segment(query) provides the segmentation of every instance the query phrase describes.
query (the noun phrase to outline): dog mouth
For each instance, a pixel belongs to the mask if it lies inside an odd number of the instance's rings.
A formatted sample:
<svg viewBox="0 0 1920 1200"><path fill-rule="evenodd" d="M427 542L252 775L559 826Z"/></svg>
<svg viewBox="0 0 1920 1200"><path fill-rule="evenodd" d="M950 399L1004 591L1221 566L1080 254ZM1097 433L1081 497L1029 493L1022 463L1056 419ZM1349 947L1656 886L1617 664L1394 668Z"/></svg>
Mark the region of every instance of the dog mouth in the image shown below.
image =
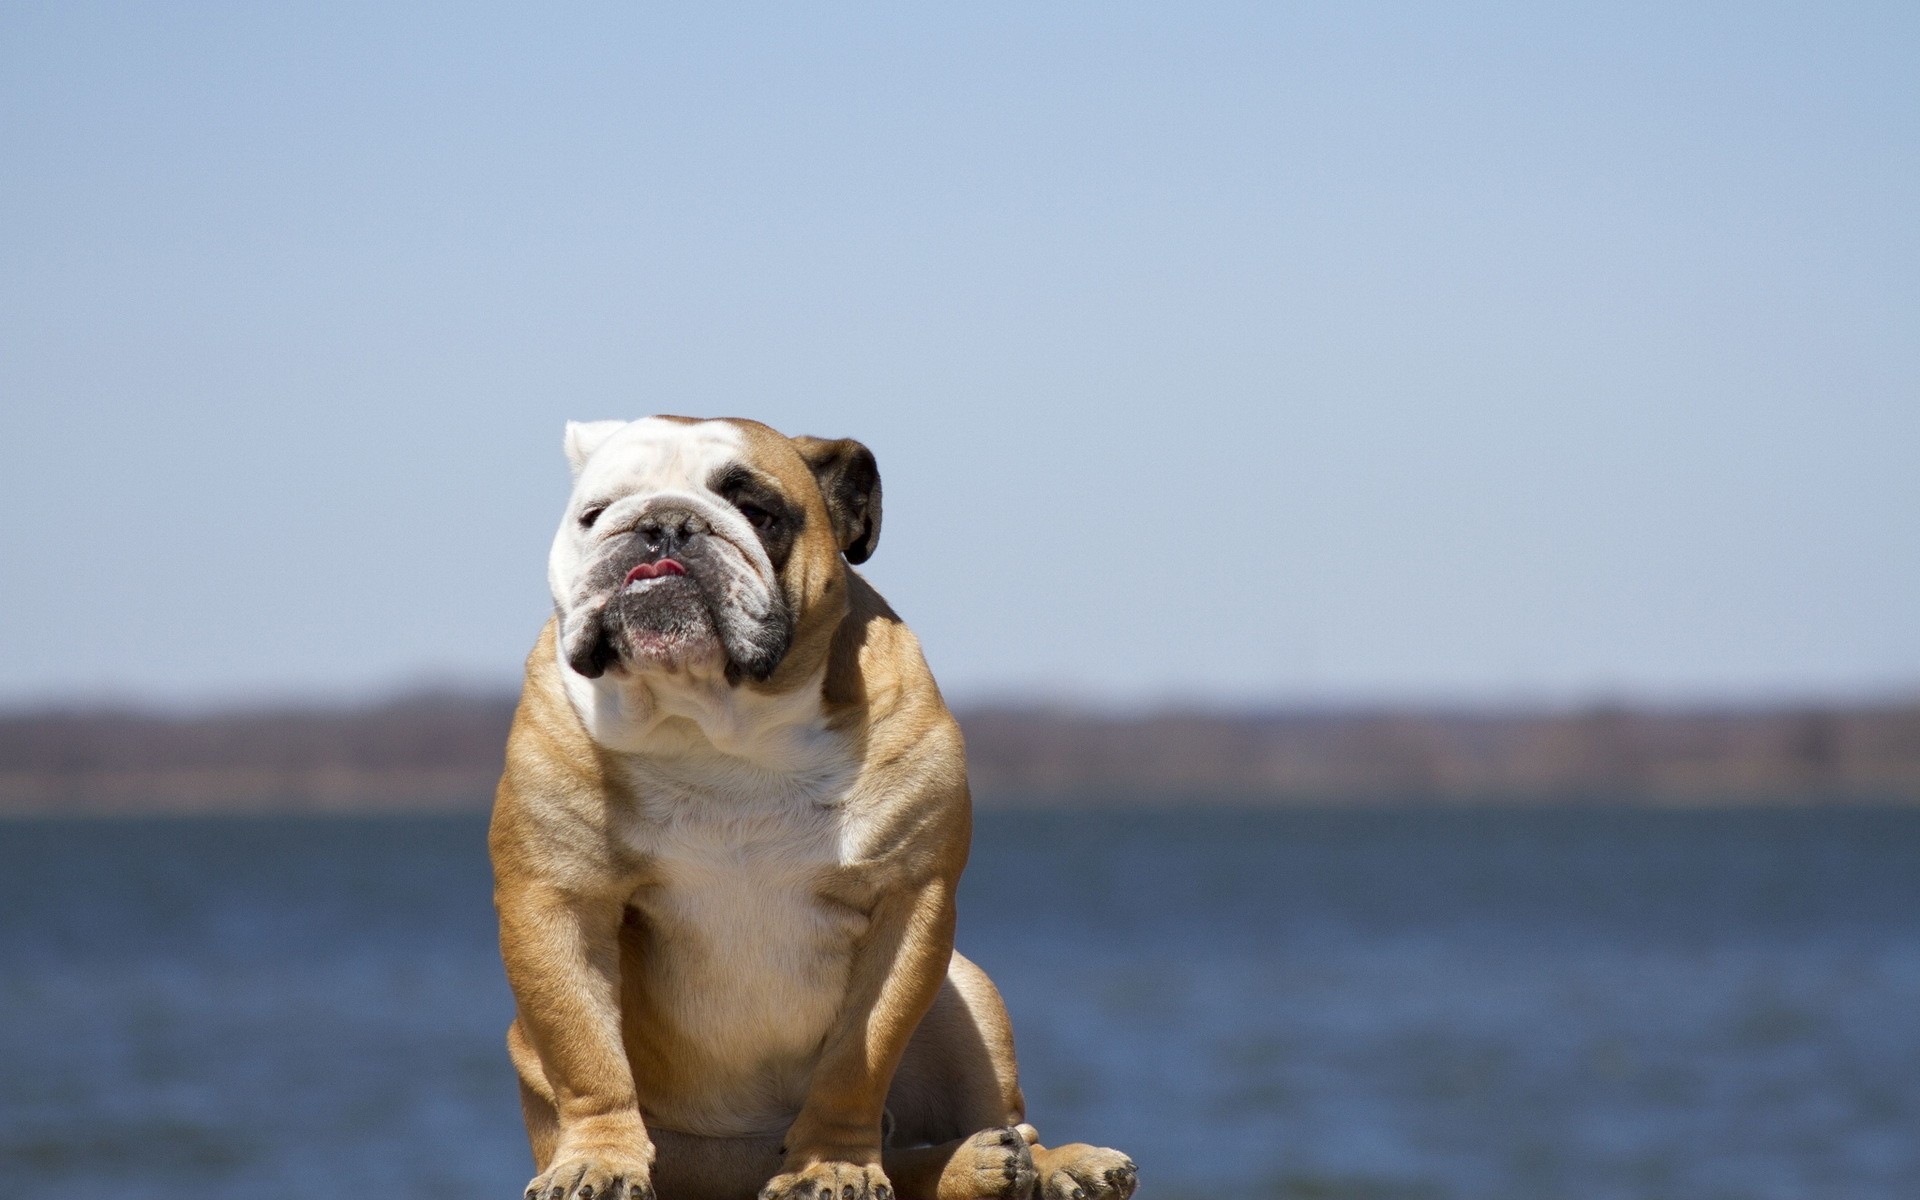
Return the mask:
<svg viewBox="0 0 1920 1200"><path fill-rule="evenodd" d="M666 557L654 561L637 563L627 572L620 589L622 593L639 589L650 582L687 575L686 567L674 558Z"/></svg>
<svg viewBox="0 0 1920 1200"><path fill-rule="evenodd" d="M630 668L673 671L723 660L725 651L706 591L699 580L679 558L663 557L636 563L627 568L601 606L596 619L598 634L592 653L602 669L622 664Z"/></svg>

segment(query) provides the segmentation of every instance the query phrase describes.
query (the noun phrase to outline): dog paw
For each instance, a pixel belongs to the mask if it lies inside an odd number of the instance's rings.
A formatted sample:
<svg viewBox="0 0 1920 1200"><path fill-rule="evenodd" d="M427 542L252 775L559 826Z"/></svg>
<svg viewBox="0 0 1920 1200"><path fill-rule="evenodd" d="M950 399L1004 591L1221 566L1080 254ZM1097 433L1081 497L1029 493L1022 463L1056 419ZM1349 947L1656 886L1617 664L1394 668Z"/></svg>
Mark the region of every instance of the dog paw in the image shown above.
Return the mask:
<svg viewBox="0 0 1920 1200"><path fill-rule="evenodd" d="M547 1170L530 1182L525 1192L525 1200L655 1200L648 1162L629 1156L598 1153L567 1154L562 1152Z"/></svg>
<svg viewBox="0 0 1920 1200"><path fill-rule="evenodd" d="M1082 1144L1071 1145L1045 1150L1035 1147L1033 1154L1040 1181L1041 1200L1125 1200L1133 1194L1137 1185L1137 1169L1133 1161L1119 1151Z"/></svg>
<svg viewBox="0 0 1920 1200"><path fill-rule="evenodd" d="M949 1158L939 1180L937 1194L940 1198L964 1197L970 1200L1029 1200L1038 1178L1028 1143L1017 1129L1009 1127L982 1131L964 1140Z"/></svg>
<svg viewBox="0 0 1920 1200"><path fill-rule="evenodd" d="M887 1177L878 1165L865 1166L843 1162L823 1162L813 1164L799 1171L777 1175L767 1183L760 1193L760 1200L893 1200L894 1193Z"/></svg>

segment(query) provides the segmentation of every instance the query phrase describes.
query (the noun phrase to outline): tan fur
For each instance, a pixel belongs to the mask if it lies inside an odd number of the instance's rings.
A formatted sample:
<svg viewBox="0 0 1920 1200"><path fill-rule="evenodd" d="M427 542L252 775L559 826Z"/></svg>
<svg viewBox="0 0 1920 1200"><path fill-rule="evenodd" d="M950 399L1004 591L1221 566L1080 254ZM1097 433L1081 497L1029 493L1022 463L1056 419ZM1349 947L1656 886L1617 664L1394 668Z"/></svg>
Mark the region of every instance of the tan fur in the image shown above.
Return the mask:
<svg viewBox="0 0 1920 1200"><path fill-rule="evenodd" d="M757 423L737 422L749 461L806 511L805 527L779 578L798 621L788 654L765 682L731 685L725 737L696 714L663 718L647 734L658 753L617 753L592 739L567 694L550 622L530 656L490 831L503 956L518 1012L508 1037L538 1172L529 1192L547 1200L618 1200L652 1195L716 1198L829 1196L843 1200L959 1200L976 1196L1086 1195L1121 1200L1133 1190L1133 1165L1115 1152L1078 1147L1047 1151L1016 1130L1025 1119L1006 1011L988 978L953 949L954 893L968 854L971 825L962 740L909 630L841 556L832 521L803 454L827 443L792 441ZM634 679L635 690L681 687L681 681ZM793 943L761 935L791 929Z"/></svg>

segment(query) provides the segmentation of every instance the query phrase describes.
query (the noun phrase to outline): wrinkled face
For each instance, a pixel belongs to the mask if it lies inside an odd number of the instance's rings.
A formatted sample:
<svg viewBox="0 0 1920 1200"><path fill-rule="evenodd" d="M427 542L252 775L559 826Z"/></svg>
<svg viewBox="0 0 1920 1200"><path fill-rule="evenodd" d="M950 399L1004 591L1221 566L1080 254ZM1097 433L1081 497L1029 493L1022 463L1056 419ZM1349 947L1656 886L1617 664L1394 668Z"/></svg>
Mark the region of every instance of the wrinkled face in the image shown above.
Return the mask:
<svg viewBox="0 0 1920 1200"><path fill-rule="evenodd" d="M872 457L855 443L795 442L751 422L657 418L568 425L566 450L575 470L574 488L552 547L548 576L559 619L560 651L568 666L585 677L662 672L724 673L728 682L768 679L787 653L804 598L782 583L797 558L822 559L838 572L840 516L822 490L821 466L805 457L811 448L855 447L870 467ZM872 481L872 529L878 535L878 474ZM831 472L835 456L818 454Z"/></svg>

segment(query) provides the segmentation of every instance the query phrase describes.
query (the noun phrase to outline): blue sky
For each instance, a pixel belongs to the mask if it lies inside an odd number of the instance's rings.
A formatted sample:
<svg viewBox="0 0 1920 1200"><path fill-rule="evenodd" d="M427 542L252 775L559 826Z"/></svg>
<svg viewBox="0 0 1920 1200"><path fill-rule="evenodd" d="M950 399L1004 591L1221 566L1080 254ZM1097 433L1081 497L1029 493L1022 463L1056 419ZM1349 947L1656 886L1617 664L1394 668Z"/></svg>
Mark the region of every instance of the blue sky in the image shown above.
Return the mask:
<svg viewBox="0 0 1920 1200"><path fill-rule="evenodd" d="M543 554L566 490L562 421L661 412L752 415L785 430L866 440L886 477L886 532L867 573L916 627L949 694L1101 703L1667 700L1913 694L1920 674L1920 9L1910 5L1195 5L735 6L57 5L0 8L0 702L356 697L438 680L507 685L546 611Z"/></svg>

